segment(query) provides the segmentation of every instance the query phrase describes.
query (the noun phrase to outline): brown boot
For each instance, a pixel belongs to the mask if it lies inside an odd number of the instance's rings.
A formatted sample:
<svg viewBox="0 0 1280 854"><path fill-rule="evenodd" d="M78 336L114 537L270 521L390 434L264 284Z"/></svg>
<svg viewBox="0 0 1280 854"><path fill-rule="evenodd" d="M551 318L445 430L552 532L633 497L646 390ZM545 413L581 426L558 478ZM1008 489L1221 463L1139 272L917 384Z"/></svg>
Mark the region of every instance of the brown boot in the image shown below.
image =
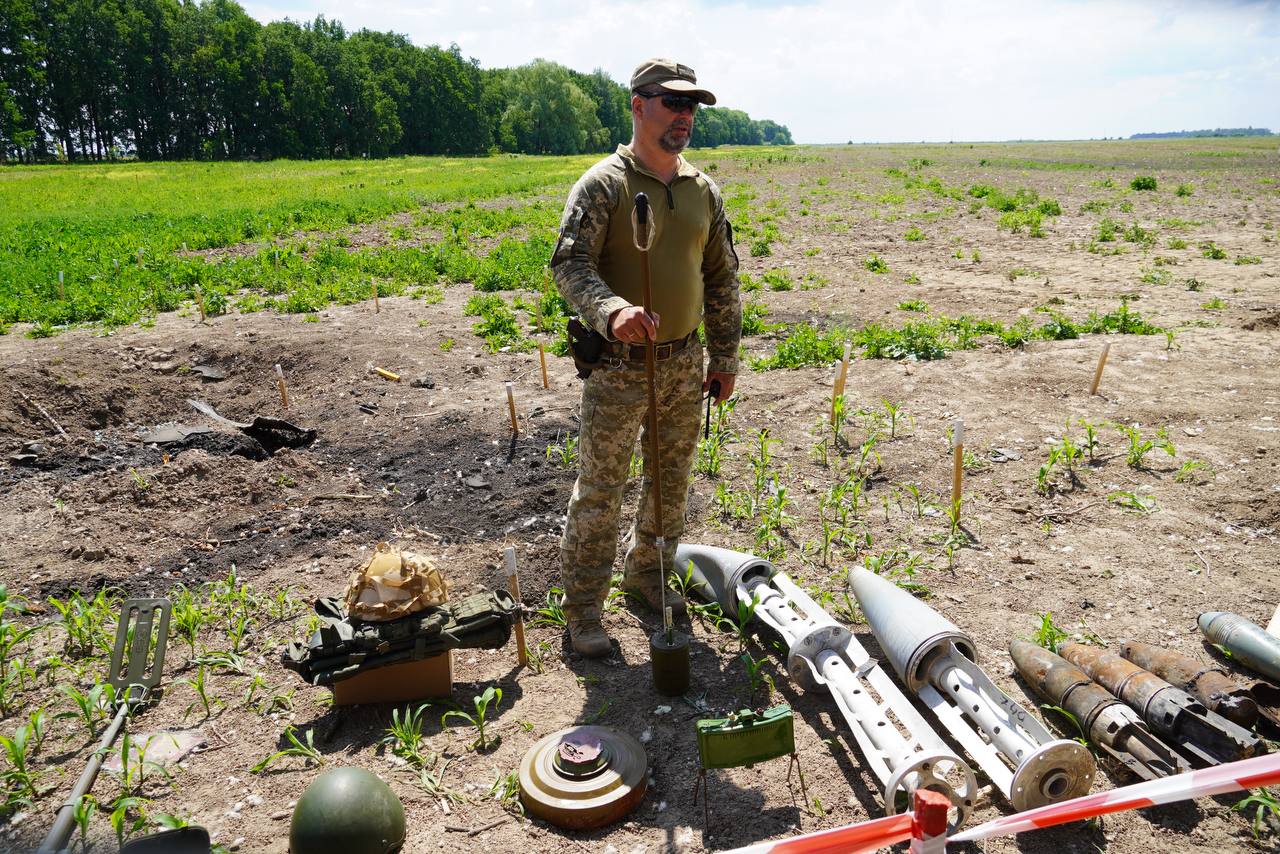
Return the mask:
<svg viewBox="0 0 1280 854"><path fill-rule="evenodd" d="M594 658L606 657L612 653L612 646L609 638L598 618L568 620L568 627L571 644L574 650L585 657Z"/></svg>
<svg viewBox="0 0 1280 854"><path fill-rule="evenodd" d="M634 584L624 581L621 588L624 593L643 602L656 612L660 612L663 604L662 592L656 583L650 584ZM665 603L672 611L672 620L682 619L687 614L687 606L684 598L674 590L667 589L665 593Z"/></svg>

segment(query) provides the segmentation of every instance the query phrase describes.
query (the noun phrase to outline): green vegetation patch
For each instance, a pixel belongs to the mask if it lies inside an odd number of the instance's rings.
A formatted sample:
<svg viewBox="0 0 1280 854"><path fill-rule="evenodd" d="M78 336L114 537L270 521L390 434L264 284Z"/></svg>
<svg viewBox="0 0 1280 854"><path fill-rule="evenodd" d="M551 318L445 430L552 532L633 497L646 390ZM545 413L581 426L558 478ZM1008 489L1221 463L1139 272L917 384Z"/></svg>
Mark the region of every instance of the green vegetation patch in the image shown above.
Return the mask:
<svg viewBox="0 0 1280 854"><path fill-rule="evenodd" d="M992 336L1007 346L1016 347L1033 340L1063 340L1076 338L1081 334L1128 334L1151 335L1164 333L1163 328L1150 323L1130 309L1128 301L1123 299L1117 311L1101 315L1094 312L1081 321L1073 321L1054 310L1040 309L1049 319L1038 327L1025 317L1008 326L996 320L976 318L966 315L953 318L940 315L892 328L872 323L857 331L839 325L824 331L807 322L784 327L784 335L772 355L752 360L751 367L758 371L799 368L832 364L842 357L845 341L851 342L864 358L926 361L944 358L949 351L975 349L983 337Z"/></svg>
<svg viewBox="0 0 1280 854"><path fill-rule="evenodd" d="M527 282L548 258L556 216L547 207L529 206L514 213L492 214L491 234L520 220L533 237L494 249L488 262L466 242L482 228L460 228L435 247L383 247L350 251L343 236L292 240L296 232L331 232L428 205L523 194L568 186L594 158L588 157L533 158L505 156L490 158L406 158L397 160L246 163L138 163L68 168L13 168L0 183L0 323L29 322L51 327L80 323L126 324L194 299L199 284L208 309L243 289L261 290L268 298L255 306L302 312L365 298L371 293L370 276L389 279L378 287L384 296L401 292L406 285L434 283L439 275L458 282L480 278L484 286L496 290ZM256 241L262 244L255 254L205 258L195 253ZM479 223L487 214L455 214L466 222Z"/></svg>

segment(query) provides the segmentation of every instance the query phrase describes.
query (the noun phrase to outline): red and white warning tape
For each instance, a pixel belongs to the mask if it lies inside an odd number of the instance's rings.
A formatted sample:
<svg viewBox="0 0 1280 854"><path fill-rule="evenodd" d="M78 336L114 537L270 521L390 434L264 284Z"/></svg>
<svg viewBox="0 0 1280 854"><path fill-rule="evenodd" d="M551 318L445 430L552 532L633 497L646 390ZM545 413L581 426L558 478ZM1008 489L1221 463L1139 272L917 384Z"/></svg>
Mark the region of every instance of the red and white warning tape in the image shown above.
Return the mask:
<svg viewBox="0 0 1280 854"><path fill-rule="evenodd" d="M875 851L894 844L910 840L912 854L942 854L945 849L945 833L949 800L946 796L930 791L917 791L914 796L914 812L889 816L879 819L799 836L776 842L767 842L736 849L725 854L861 854Z"/></svg>
<svg viewBox="0 0 1280 854"><path fill-rule="evenodd" d="M1260 756L1126 787L1038 808L991 821L950 837L949 841L960 842L1013 834L1132 809L1260 787L1280 782L1280 753Z"/></svg>
<svg viewBox="0 0 1280 854"><path fill-rule="evenodd" d="M726 854L861 854L912 839L912 851L930 854L945 851L945 842L964 842L1014 834L1133 809L1261 787L1280 783L1280 753L1275 753L1086 796L997 819L944 839L931 825L937 820L938 812L927 801L932 792L917 792L916 813L906 813L777 841L762 843L733 850ZM945 802L941 809L941 822L945 828Z"/></svg>

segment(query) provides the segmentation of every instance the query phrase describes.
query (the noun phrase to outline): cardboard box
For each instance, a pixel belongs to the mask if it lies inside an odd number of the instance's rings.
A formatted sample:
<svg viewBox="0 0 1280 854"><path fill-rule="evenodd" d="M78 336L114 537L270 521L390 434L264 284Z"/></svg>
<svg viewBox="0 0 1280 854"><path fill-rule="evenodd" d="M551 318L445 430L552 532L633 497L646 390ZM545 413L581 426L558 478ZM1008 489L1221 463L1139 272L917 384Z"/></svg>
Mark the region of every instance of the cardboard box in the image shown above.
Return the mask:
<svg viewBox="0 0 1280 854"><path fill-rule="evenodd" d="M452 689L452 657L450 652L422 659L373 669L333 684L333 706L343 706L361 704L402 702L422 699L450 697Z"/></svg>

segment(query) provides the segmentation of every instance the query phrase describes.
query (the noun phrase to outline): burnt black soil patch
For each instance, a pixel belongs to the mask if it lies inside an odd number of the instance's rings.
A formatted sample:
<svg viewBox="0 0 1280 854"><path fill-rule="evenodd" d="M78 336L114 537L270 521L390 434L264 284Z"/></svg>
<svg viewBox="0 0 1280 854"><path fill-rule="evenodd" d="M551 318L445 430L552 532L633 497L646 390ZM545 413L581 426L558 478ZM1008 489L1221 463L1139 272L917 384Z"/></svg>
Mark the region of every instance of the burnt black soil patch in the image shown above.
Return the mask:
<svg viewBox="0 0 1280 854"><path fill-rule="evenodd" d="M326 447L334 461L365 470L372 455L374 459L367 478L385 484L394 484L395 494L387 501L399 504L391 513L401 522L416 525L454 541L489 539L558 529L576 474L576 467L564 467L548 459L547 447L576 432L576 427L565 420L544 422L512 443L506 434L495 440L492 425L460 418L438 422L429 441L409 447L397 442L380 454L366 445L354 446L333 444Z"/></svg>
<svg viewBox="0 0 1280 854"><path fill-rule="evenodd" d="M162 445L144 443L133 438L106 437L98 444L78 444L67 440L53 439L25 444L8 458L8 465L0 470L0 486L9 486L38 474L49 474L58 479L73 480L113 470L118 471L160 464L166 452L175 458L185 451L200 449L214 456L238 456L257 461L268 459L270 454L258 441L244 434L216 431L190 435L181 442Z"/></svg>

